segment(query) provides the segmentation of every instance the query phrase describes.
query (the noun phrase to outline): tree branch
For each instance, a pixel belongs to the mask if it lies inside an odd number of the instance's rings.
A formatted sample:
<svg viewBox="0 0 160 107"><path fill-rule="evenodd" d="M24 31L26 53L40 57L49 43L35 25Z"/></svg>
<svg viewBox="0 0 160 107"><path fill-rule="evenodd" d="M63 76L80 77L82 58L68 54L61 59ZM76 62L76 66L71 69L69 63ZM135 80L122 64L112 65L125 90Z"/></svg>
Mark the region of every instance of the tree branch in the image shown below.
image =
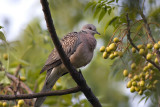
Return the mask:
<svg viewBox="0 0 160 107"><path fill-rule="evenodd" d="M126 15L127 23L127 29L128 33L127 34L127 38L132 46L138 51L139 51L138 47L134 44L130 36L130 21L128 16L128 12ZM146 59L144 60L146 60L156 67L160 72L160 67L152 61L151 60L147 60L145 55L142 56Z"/></svg>
<svg viewBox="0 0 160 107"><path fill-rule="evenodd" d="M33 93L31 89L25 84L21 81L17 80L19 79L13 75L12 75L8 73L6 73L7 77L17 84L19 83L21 85L19 86L26 90L29 94L32 94Z"/></svg>
<svg viewBox="0 0 160 107"><path fill-rule="evenodd" d="M27 94L13 95L0 95L0 100L8 100L23 99L29 99L42 97L47 96L57 96L69 94L79 92L80 91L80 87L76 86L78 87L70 88L72 89L61 90L46 92L37 93L31 94Z"/></svg>
<svg viewBox="0 0 160 107"><path fill-rule="evenodd" d="M48 8L48 4L47 0L40 0L41 2L42 7L44 14L47 26L49 31L51 35L52 40L59 54L64 65L65 65L69 72L72 77L81 89L81 90L87 98L90 103L91 103L93 107L101 107L101 104L100 103L91 90L86 83L85 79L84 79L82 74L81 72L77 72L77 70L72 66L68 57L66 56L61 44L60 43L60 42L57 36L54 26L51 16L49 6Z"/></svg>
<svg viewBox="0 0 160 107"><path fill-rule="evenodd" d="M152 35L149 25L145 16L142 11L141 13L140 11L140 14L144 22L147 32L148 35L151 39L154 44L156 43L156 42ZM157 57L158 59L159 65L160 67L160 54L159 50L156 50Z"/></svg>
<svg viewBox="0 0 160 107"><path fill-rule="evenodd" d="M14 77L17 77L19 72L22 67L22 65L20 63L17 67L14 75L16 76Z"/></svg>

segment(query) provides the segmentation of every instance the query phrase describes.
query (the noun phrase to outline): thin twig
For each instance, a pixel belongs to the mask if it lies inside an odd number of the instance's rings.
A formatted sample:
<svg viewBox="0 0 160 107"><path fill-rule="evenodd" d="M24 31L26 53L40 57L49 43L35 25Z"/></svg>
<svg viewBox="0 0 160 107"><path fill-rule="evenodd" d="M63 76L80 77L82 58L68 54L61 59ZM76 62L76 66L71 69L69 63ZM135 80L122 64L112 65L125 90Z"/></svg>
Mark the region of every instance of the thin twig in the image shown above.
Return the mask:
<svg viewBox="0 0 160 107"><path fill-rule="evenodd" d="M80 87L74 87L74 88L63 90L54 91L46 92L37 93L31 94L27 94L13 95L0 95L0 100L7 100L22 99L29 99L42 97L47 96L57 96L69 94L79 92L80 91Z"/></svg>
<svg viewBox="0 0 160 107"><path fill-rule="evenodd" d="M149 25L145 16L142 11L141 13L140 11L140 14L144 22L147 32L148 35L151 39L154 45L156 43L155 39L154 39L150 29ZM159 65L160 67L160 54L159 50L156 50L157 57L158 59Z"/></svg>
<svg viewBox="0 0 160 107"><path fill-rule="evenodd" d="M21 68L22 68L22 65L20 63L17 67L14 75L17 77Z"/></svg>
<svg viewBox="0 0 160 107"><path fill-rule="evenodd" d="M24 89L30 94L32 94L33 93L31 89L25 84L21 81L17 80L19 79L13 75L12 75L8 73L6 73L7 77L17 84L20 82L20 87Z"/></svg>

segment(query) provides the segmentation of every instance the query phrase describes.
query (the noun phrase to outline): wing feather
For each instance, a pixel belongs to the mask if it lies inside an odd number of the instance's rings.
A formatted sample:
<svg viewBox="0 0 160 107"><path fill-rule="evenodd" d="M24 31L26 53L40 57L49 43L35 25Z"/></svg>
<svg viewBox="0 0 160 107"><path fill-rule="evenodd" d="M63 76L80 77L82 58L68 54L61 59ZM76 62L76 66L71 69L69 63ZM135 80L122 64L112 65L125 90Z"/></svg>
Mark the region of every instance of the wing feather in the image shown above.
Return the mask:
<svg viewBox="0 0 160 107"><path fill-rule="evenodd" d="M77 32L73 32L68 34L62 39L61 40L62 47L64 50L65 54L69 57L75 52L78 46L81 42L79 38L79 33ZM45 71L46 70L52 69L57 66L61 64L62 64L62 62L58 53L56 49L53 49L46 62L44 66L41 71L41 73Z"/></svg>

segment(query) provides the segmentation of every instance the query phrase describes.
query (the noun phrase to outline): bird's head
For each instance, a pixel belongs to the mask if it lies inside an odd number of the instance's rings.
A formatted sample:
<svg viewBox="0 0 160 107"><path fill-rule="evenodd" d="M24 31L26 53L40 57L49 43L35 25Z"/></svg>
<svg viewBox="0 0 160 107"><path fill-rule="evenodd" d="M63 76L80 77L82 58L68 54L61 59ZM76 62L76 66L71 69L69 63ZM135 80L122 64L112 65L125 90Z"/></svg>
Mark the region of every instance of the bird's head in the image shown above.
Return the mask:
<svg viewBox="0 0 160 107"><path fill-rule="evenodd" d="M92 35L97 34L101 35L99 34L101 33L97 32L96 27L92 24L87 24L83 26L82 29L82 30L88 32L86 33L91 33Z"/></svg>

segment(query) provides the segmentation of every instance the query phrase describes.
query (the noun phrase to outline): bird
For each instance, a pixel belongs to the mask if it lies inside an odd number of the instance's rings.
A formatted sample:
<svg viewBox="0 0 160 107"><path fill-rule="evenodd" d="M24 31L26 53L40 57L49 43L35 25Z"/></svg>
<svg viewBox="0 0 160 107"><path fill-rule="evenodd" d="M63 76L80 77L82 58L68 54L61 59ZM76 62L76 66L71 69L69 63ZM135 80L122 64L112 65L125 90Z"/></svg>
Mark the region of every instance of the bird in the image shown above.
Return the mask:
<svg viewBox="0 0 160 107"><path fill-rule="evenodd" d="M88 64L89 64L93 57L94 52L97 42L94 36L96 34L101 35L99 34L101 33L97 32L96 27L92 24L85 24L79 32L73 32L69 33L60 40L60 42L65 53L70 60L71 64L76 68L79 68L87 65ZM64 64L63 64L61 59L56 49L57 48L54 48L48 57L48 58L40 73L47 71L46 76L46 77L43 88L42 88L41 92L46 92L50 91L58 79L65 74L69 72L68 71ZM45 101L46 97L41 97L36 99L34 107L40 107L43 103Z"/></svg>

